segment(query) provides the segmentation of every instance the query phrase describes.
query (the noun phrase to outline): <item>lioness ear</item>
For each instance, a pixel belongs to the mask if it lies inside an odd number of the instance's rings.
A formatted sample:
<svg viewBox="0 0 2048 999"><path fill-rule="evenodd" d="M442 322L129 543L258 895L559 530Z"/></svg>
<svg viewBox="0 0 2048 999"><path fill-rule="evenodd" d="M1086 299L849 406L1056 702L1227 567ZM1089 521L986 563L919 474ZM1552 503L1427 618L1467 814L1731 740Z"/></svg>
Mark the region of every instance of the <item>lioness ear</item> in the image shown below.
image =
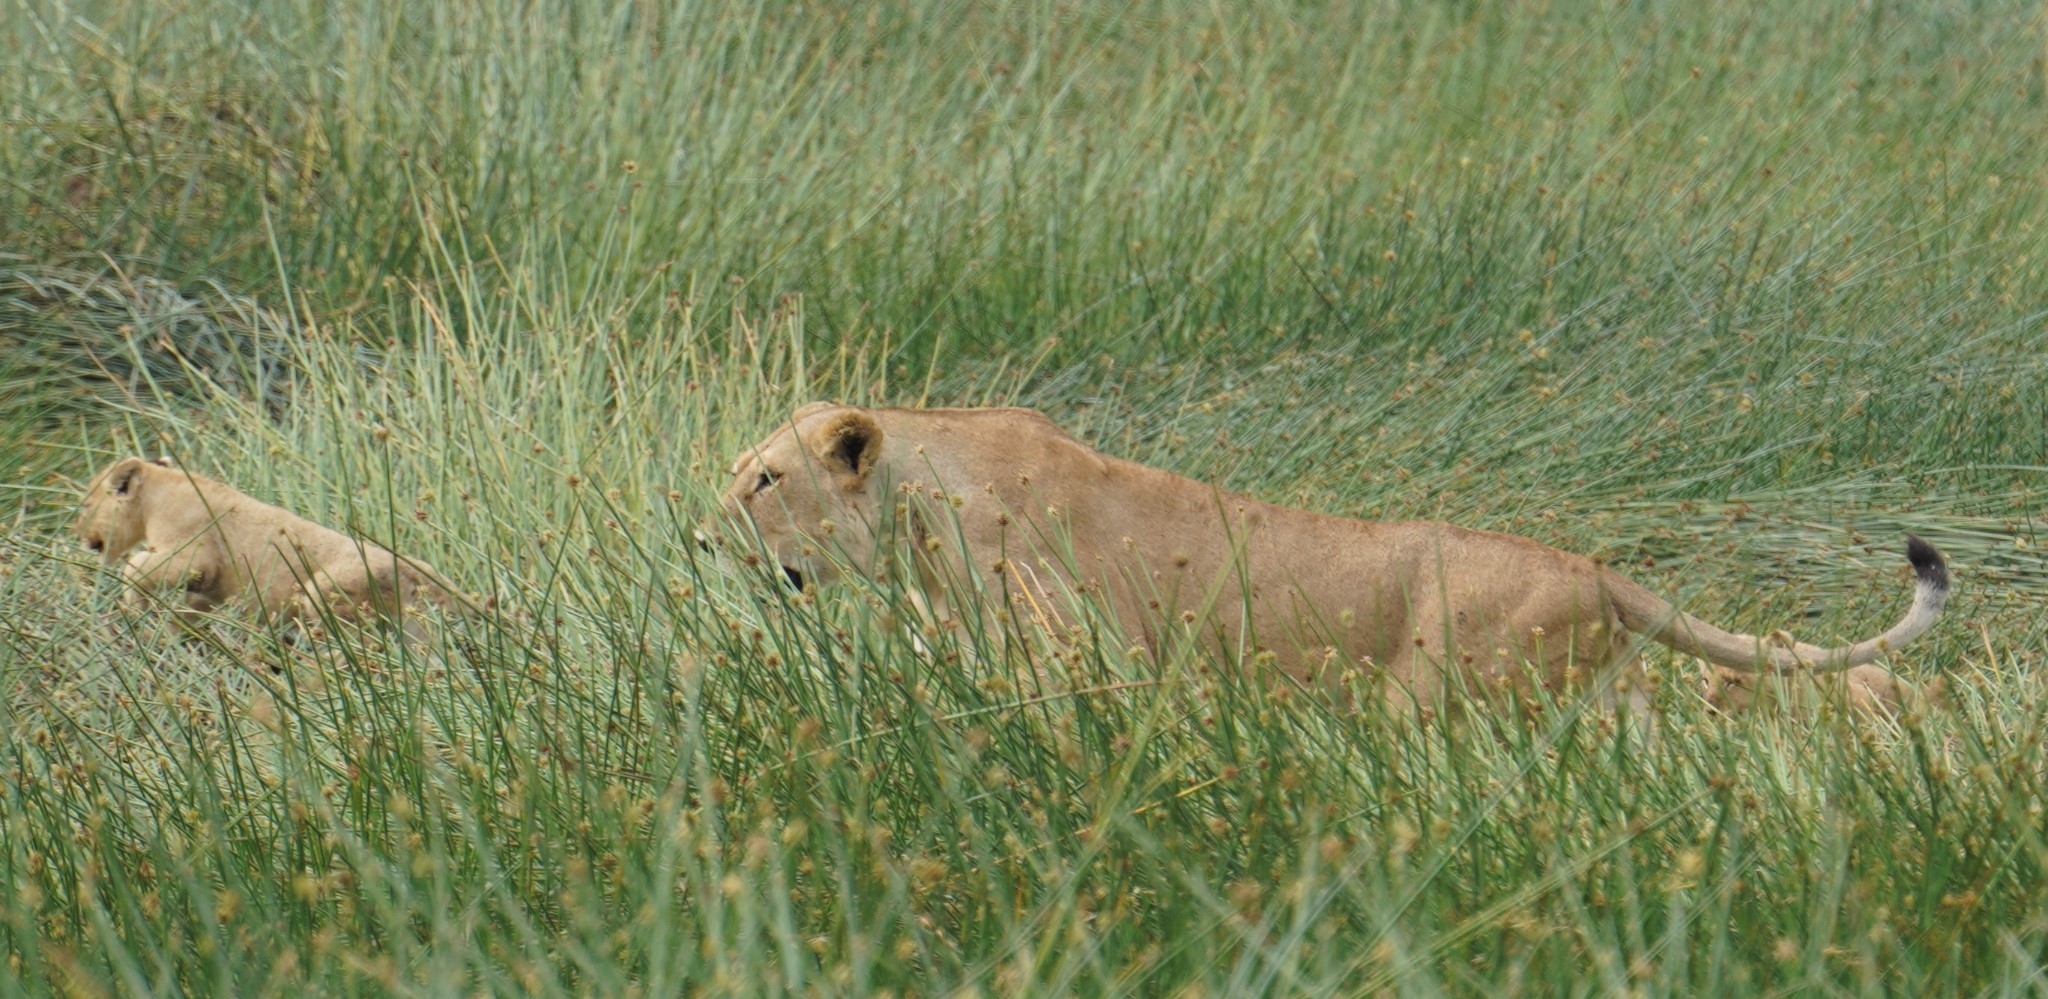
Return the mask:
<svg viewBox="0 0 2048 999"><path fill-rule="evenodd" d="M116 464L109 474L108 482L110 492L117 496L125 496L131 493L136 483L137 474L145 463L141 458L127 458Z"/></svg>
<svg viewBox="0 0 2048 999"><path fill-rule="evenodd" d="M870 473L879 457L884 435L882 429L870 414L860 410L850 409L821 419L805 437L810 450L836 475L852 475L858 483Z"/></svg>
<svg viewBox="0 0 2048 999"><path fill-rule="evenodd" d="M164 455L155 459L153 463L160 467L167 468L173 468L177 467L174 459L169 455Z"/></svg>

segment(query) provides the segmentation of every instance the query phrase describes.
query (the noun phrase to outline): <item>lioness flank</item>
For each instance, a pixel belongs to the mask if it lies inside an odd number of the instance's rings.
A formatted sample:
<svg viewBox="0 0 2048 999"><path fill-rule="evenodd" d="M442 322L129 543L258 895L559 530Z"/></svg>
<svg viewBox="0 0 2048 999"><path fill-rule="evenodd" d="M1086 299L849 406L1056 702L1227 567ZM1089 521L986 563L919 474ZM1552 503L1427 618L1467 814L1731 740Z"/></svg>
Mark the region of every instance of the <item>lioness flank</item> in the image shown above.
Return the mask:
<svg viewBox="0 0 2048 999"><path fill-rule="evenodd" d="M316 625L324 610L342 618L356 618L370 610L389 615L423 597L448 610L466 609L470 602L447 586L430 567L250 497L227 485L177 468L168 458L153 461L132 457L116 461L90 482L74 531L108 566L124 561L131 604L147 604L150 592L166 593L183 618L233 603L267 618Z"/></svg>
<svg viewBox="0 0 2048 999"><path fill-rule="evenodd" d="M831 581L842 564L870 574L910 566L931 612L943 619L967 610L946 603L972 575L993 605L985 613L1064 626L1073 614L1072 591L1092 592L1156 651L1196 629L1213 647L1270 649L1284 670L1319 685L1352 668L1383 680L1390 698L1427 706L1450 684L1497 686L1533 678L1556 691L1613 666L1623 678L1635 675L1631 632L1735 671L1840 671L1870 662L1926 631L1944 605L1949 585L1944 559L1930 544L1908 535L1907 554L1917 576L1910 611L1879 636L1835 649L1729 632L1683 612L1607 566L1524 538L1428 522L1372 523L1279 507L1093 450L1035 411L1020 409L869 409L814 402L737 459L723 506L734 523L749 524L798 586Z"/></svg>

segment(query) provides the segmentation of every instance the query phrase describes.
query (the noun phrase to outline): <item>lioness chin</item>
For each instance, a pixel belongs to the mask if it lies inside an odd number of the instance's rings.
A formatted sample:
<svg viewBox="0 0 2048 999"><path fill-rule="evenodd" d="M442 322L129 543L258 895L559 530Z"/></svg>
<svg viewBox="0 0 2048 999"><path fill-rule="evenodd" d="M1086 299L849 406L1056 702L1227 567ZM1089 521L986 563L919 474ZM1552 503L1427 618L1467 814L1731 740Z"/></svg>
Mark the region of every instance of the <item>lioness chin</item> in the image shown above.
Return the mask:
<svg viewBox="0 0 2048 999"><path fill-rule="evenodd" d="M1530 679L1557 691L1603 676L1603 697L1637 678L1632 633L1738 672L1842 671L1870 662L1926 631L1941 610L1950 587L1943 557L1926 542L1908 535L1908 556L1916 574L1912 606L1903 619L1877 637L1835 648L1734 633L1690 616L1604 565L1519 537L1428 522L1374 523L1279 507L1099 452L1077 441L1036 411L1021 409L868 409L813 402L736 459L722 505L728 521L756 533L787 576L801 586L830 582L844 564L872 574L909 569L932 613L944 618L964 612L1066 625L1076 592L1094 593L1154 650L1190 638L1228 649L1269 648L1292 675L1319 685L1353 669L1381 680L1388 697L1426 707L1452 688L1523 688ZM988 593L981 610L951 607L947 594Z"/></svg>
<svg viewBox="0 0 2048 999"><path fill-rule="evenodd" d="M147 605L153 596L166 597L185 621L216 608L237 607L276 621L315 627L328 615L346 619L372 612L393 616L423 598L447 610L466 610L474 606L426 565L248 496L223 483L185 471L166 458L153 460L131 457L114 462L92 479L72 531L109 566L121 564L131 606Z"/></svg>

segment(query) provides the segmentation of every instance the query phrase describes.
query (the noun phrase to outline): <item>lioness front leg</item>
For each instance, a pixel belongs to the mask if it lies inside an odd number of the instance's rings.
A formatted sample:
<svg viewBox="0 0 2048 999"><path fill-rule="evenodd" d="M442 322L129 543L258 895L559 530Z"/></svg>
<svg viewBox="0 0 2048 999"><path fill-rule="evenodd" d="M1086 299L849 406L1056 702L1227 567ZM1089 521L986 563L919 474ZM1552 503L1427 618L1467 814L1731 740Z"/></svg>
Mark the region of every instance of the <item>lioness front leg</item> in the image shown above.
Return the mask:
<svg viewBox="0 0 2048 999"><path fill-rule="evenodd" d="M159 598L170 603L181 622L189 624L218 603L214 590L219 580L219 572L204 550L190 546L167 552L144 549L129 557L121 573L125 587L123 605L134 610L144 610Z"/></svg>

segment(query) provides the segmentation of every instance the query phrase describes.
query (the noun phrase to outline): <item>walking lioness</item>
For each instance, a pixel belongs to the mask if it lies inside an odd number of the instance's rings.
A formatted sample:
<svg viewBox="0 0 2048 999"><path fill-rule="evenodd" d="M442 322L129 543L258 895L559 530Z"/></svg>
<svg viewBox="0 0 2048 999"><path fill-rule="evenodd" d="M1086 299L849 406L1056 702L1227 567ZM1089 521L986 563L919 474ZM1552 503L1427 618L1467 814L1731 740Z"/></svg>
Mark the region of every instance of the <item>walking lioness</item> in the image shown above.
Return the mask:
<svg viewBox="0 0 2048 999"><path fill-rule="evenodd" d="M109 566L124 562L130 603L147 603L152 592L165 593L183 618L234 603L270 619L317 625L326 613L350 619L372 610L390 616L423 597L446 609L467 609L471 603L446 585L429 567L248 496L227 485L180 469L167 457L153 461L130 456L105 468L89 485L73 532Z"/></svg>
<svg viewBox="0 0 2048 999"><path fill-rule="evenodd" d="M1283 668L1311 683L1354 668L1383 679L1390 696L1426 706L1450 683L1494 685L1534 677L1558 690L1610 666L1633 669L1631 633L1739 671L1839 671L1869 662L1927 630L1945 603L1949 583L1943 558L1930 544L1908 535L1907 553L1917 575L1912 606L1901 622L1877 637L1835 649L1732 633L1691 616L1597 562L1518 537L1426 522L1372 523L1278 507L1150 467L1102 455L1028 409L868 409L814 402L737 459L723 505L732 522L751 525L790 580L800 586L831 581L843 564L871 574L909 566L931 611L942 619L975 612L1060 625L1074 619L1073 591L1091 592L1156 651L1189 631L1224 648L1269 648ZM991 605L980 610L950 606L972 576Z"/></svg>

